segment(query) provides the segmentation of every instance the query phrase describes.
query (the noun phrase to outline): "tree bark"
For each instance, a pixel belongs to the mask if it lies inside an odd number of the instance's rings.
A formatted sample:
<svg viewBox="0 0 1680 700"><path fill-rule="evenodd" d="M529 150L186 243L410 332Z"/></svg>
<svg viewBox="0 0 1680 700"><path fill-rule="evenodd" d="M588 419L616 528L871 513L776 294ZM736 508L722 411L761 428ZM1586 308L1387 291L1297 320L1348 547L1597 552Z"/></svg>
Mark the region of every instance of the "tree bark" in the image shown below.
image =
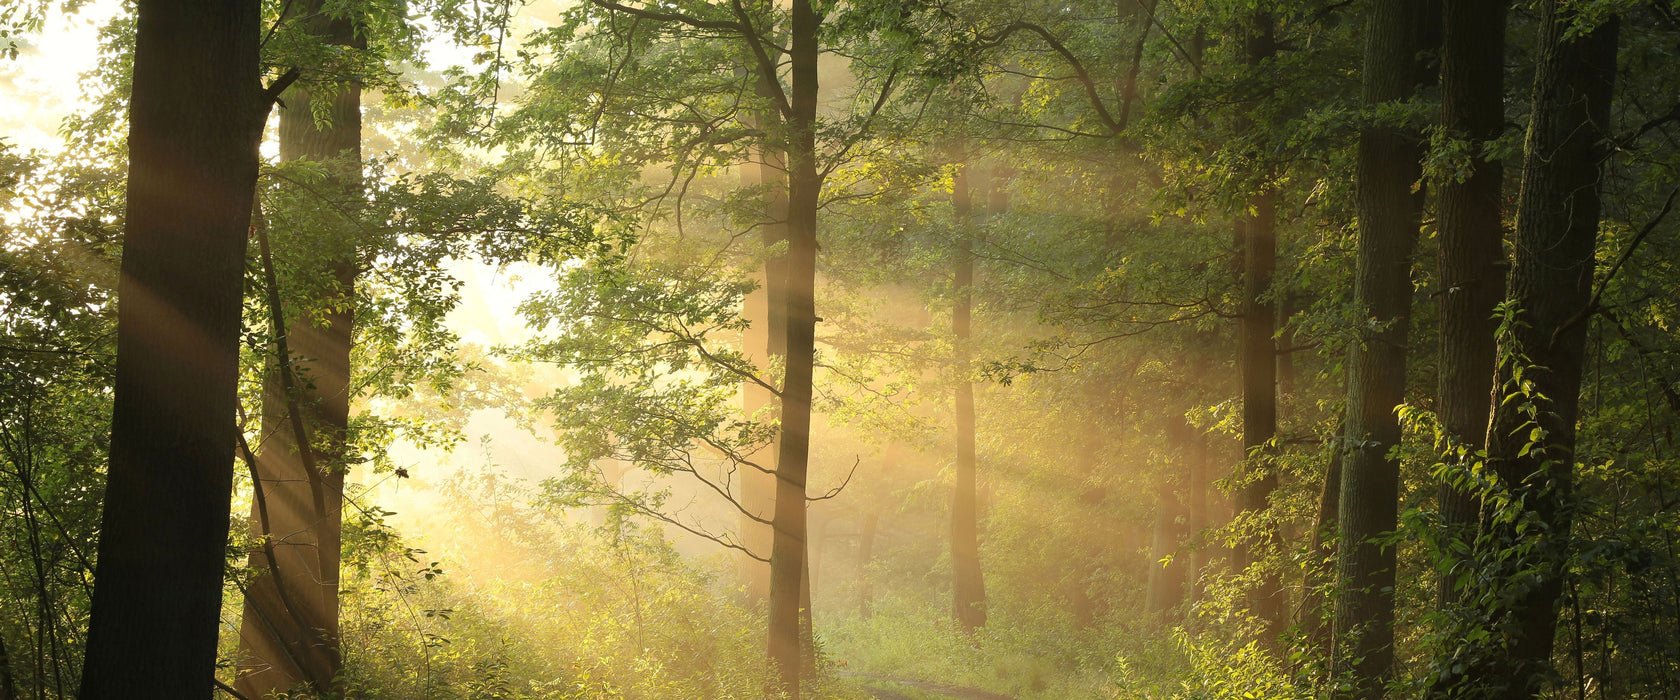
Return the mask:
<svg viewBox="0 0 1680 700"><path fill-rule="evenodd" d="M247 588L240 636L243 660L234 687L249 697L263 697L305 685L327 693L343 666L338 644L338 592L346 434L348 430L354 286L359 261L346 258L332 262L337 298L321 300L329 309L324 327L303 319L274 318L276 340L287 351L272 364L262 407L263 434L269 436L259 449L257 477L268 501L269 532L256 531L258 537L277 537L279 570L271 571L266 558L253 552L248 565L258 574ZM361 135L360 86L352 83L321 99L309 85L299 83L287 92L278 122L281 161L309 160L329 164L333 194L357 191L361 185ZM347 48L366 48L353 19L324 14L321 1L313 0L297 9L307 29L328 43ZM326 124L317 124L312 102L326 99ZM284 611L279 587L285 587L287 596L301 610ZM294 654L303 666L287 662L286 648L303 651ZM288 390L284 374L294 375Z"/></svg>
<svg viewBox="0 0 1680 700"><path fill-rule="evenodd" d="M1245 483L1237 494L1237 506L1242 515L1256 519L1257 532L1247 533L1233 554L1239 572L1261 561L1280 542L1277 528L1267 515L1271 495L1278 483L1268 443L1275 437L1277 421L1275 311L1269 298L1276 258L1275 193L1269 191L1249 201L1250 212L1238 219L1244 262L1240 349ZM1282 581L1278 571L1265 572L1260 582L1248 595L1249 612L1266 623L1263 643L1270 645L1284 628Z"/></svg>
<svg viewBox="0 0 1680 700"><path fill-rule="evenodd" d="M1502 162L1482 158L1482 147L1499 137L1504 127L1504 51L1508 0L1446 0L1441 63L1442 125L1452 137L1465 139L1471 151L1469 170L1462 180L1451 179L1441 184L1438 203L1440 301L1437 412L1444 433L1471 452L1485 447L1495 354L1495 307L1504 294ZM1440 484L1437 503L1451 538L1468 538L1477 520L1478 506L1472 494L1449 483ZM1445 572L1439 578L1438 601L1443 608L1456 601L1451 575ZM1459 456L1449 453L1444 460L1458 460Z"/></svg>
<svg viewBox="0 0 1680 700"><path fill-rule="evenodd" d="M1240 256L1242 288L1242 308L1239 323L1239 365L1242 377L1243 483L1236 498L1239 515L1257 519L1258 532L1246 533L1232 554L1238 572L1260 562L1280 542L1277 527L1266 514L1278 482L1268 444L1275 436L1277 424L1277 392L1276 311L1269 297L1276 263L1275 191L1269 189L1252 196L1234 223ZM1259 583L1247 593L1247 610L1266 624L1261 643L1271 647L1285 624L1281 575L1274 571L1263 574ZM1274 18L1264 10L1255 10L1243 38L1245 58L1253 66L1272 59L1277 52ZM1243 128L1253 128L1247 117L1242 118Z"/></svg>
<svg viewBox="0 0 1680 700"><path fill-rule="evenodd" d="M761 368L769 368L772 358L785 357L786 337L786 309L783 291L785 260L779 255L765 258L760 288L747 296L745 314L752 324L745 334L746 354ZM764 220L760 222L761 240L765 250L772 249L787 238L788 197L785 153L772 136L766 136L755 149L758 162L745 166L743 184L763 188ZM742 506L760 518L772 518L775 508L776 488L774 475L748 468L743 473L741 488ZM757 604L767 603L769 596L769 566L744 554L741 559L750 600ZM740 521L743 545L756 554L766 552L773 547L773 528L742 514ZM752 416L769 406L765 420L774 420L777 412L776 397L758 384L747 382L743 395L745 414ZM752 111L749 127L763 130L767 134L778 134L782 122L774 109ZM772 96L771 78L755 70L755 89L760 98L768 100ZM777 447L771 445L764 457L766 469L775 469ZM776 378L765 377L772 385Z"/></svg>
<svg viewBox="0 0 1680 700"><path fill-rule="evenodd" d="M84 700L209 698L213 687L236 430L238 360L246 248L258 163L258 145L266 112L258 56L260 16L256 1L138 0L130 114L128 193L119 294L116 372L110 455L81 696Z"/></svg>
<svg viewBox="0 0 1680 700"><path fill-rule="evenodd" d="M956 438L956 470L951 509L952 611L954 619L969 633L986 624L986 604L982 572L979 559L974 397L972 384L969 380L973 274L974 276L973 236L978 217L972 202L972 166L962 163L956 173L952 197L956 238L953 260L953 290L952 327L954 339L953 373L956 381L954 401ZM977 188L985 193L986 185Z"/></svg>
<svg viewBox="0 0 1680 700"><path fill-rule="evenodd" d="M817 104L818 19L809 0L791 0L791 100L787 124L789 189L788 248L785 271L786 317L786 372L783 388L782 416L776 473L777 484L768 618L769 654L778 677L778 691L793 699L799 697L801 644L799 630L800 590L806 550L806 481L808 466L814 357L816 232L821 179L816 166L815 135Z"/></svg>
<svg viewBox="0 0 1680 700"><path fill-rule="evenodd" d="M1586 338L1593 310L1591 289L1600 215L1600 167L1610 154L1605 141L1609 129L1619 34L1618 19L1611 18L1587 32L1572 32L1581 18L1560 0L1549 0L1541 4L1541 37L1514 239L1515 254L1507 296L1520 320L1502 338L1494 384L1505 395L1516 389L1518 368L1536 396L1503 398L1495 403L1487 440L1488 457L1501 486L1510 489L1516 513L1483 512L1481 529L1498 548L1530 547L1509 566L1522 566L1526 577L1497 576L1498 591L1478 591L1482 627L1495 630L1494 638L1455 652L1467 661L1464 674L1445 678L1437 688L1458 697L1534 698L1549 677L1559 598L1570 549L1574 451ZM1531 444L1532 419L1544 434ZM1533 419L1524 410L1528 403L1539 409Z"/></svg>
<svg viewBox="0 0 1680 700"><path fill-rule="evenodd" d="M1421 174L1422 143L1416 135L1386 124L1370 124L1361 130L1357 156L1358 251L1354 295L1363 319L1350 352L1345 448L1337 522L1339 587L1334 624L1337 669L1350 671L1350 684L1339 689L1337 697L1380 698L1393 664L1395 549L1374 543L1374 539L1396 528L1400 464L1388 454L1399 443L1401 428L1394 408L1403 402L1412 291L1410 271L1421 218L1422 200L1413 189ZM1376 0L1367 19L1362 102L1368 110L1411 98L1424 76L1418 53L1425 48L1426 23L1440 19L1418 0Z"/></svg>
<svg viewBox="0 0 1680 700"><path fill-rule="evenodd" d="M826 518L809 518L808 523L808 536L804 570L801 583L800 600L800 636L802 673L808 678L814 678L817 672L817 658L814 637L814 610L813 599L830 521Z"/></svg>

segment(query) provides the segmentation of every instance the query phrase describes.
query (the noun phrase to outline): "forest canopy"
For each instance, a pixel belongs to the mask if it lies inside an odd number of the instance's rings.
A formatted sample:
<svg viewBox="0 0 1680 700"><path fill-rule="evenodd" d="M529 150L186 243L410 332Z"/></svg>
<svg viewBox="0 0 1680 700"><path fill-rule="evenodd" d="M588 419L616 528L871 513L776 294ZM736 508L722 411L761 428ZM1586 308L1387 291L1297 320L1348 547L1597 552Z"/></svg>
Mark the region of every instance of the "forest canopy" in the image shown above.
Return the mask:
<svg viewBox="0 0 1680 700"><path fill-rule="evenodd" d="M1074 699L1666 699L1680 690L1680 453L1680 0L0 0L0 700Z"/></svg>

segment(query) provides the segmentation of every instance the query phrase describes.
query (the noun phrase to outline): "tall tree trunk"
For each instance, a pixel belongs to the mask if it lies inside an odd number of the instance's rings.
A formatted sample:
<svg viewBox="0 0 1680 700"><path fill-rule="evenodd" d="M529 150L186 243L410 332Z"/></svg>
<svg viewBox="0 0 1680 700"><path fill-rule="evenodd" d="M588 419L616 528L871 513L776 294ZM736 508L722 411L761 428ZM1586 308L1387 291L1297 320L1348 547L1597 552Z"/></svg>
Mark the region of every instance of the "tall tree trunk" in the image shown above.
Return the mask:
<svg viewBox="0 0 1680 700"><path fill-rule="evenodd" d="M1242 402L1244 463L1243 485L1237 495L1238 515L1256 519L1257 532L1247 533L1234 552L1234 562L1240 572L1259 562L1280 542L1277 527L1267 514L1271 495L1278 483L1268 444L1275 436L1277 423L1277 392L1276 311L1269 297L1276 262L1275 191L1267 190L1248 199L1246 212L1236 218L1236 236L1241 253L1242 309L1239 324L1239 364L1242 376ZM1285 620L1281 574L1268 571L1246 597L1249 612L1266 623L1261 642L1269 647L1284 629ZM1250 65L1260 65L1276 56L1275 21L1266 10L1256 10L1244 37L1245 56Z"/></svg>
<svg viewBox="0 0 1680 700"><path fill-rule="evenodd" d="M1380 698L1392 665L1396 550L1373 541L1397 526L1399 463L1388 455L1402 434L1395 408L1403 401L1412 291L1410 270L1421 219L1421 195L1413 192L1421 173L1422 142L1416 135L1390 125L1372 124L1361 130L1357 158L1358 251L1354 295L1363 319L1350 353L1345 448L1337 522L1339 587L1333 630L1338 671L1346 661L1352 682L1337 693L1341 697ZM1425 47L1426 22L1438 22L1426 3L1415 0L1375 0L1367 20L1362 103L1370 110L1411 98L1423 77L1419 54Z"/></svg>
<svg viewBox="0 0 1680 700"><path fill-rule="evenodd" d="M119 295L117 352L110 457L81 692L83 700L209 698L214 678L236 430L238 360L246 248L258 163L258 145L266 112L258 59L260 16L256 1L138 0L130 114L128 191Z"/></svg>
<svg viewBox="0 0 1680 700"><path fill-rule="evenodd" d="M1254 566L1278 545L1279 531L1267 514L1271 495L1278 483L1268 443L1275 437L1277 416L1276 389L1275 311L1269 298L1276 258L1275 193L1268 192L1249 201L1250 213L1238 219L1244 262L1240 345L1245 482L1236 496L1239 513L1254 519L1258 532L1247 533L1235 552L1238 571ZM1249 611L1267 624L1263 641L1268 645L1284 630L1283 595L1280 573L1270 570L1248 596Z"/></svg>
<svg viewBox="0 0 1680 700"><path fill-rule="evenodd" d="M752 324L745 335L746 353L760 369L769 367L771 358L785 357L786 337L786 306L783 292L785 261L781 255L765 258L760 287L747 297L745 315ZM763 188L764 220L760 222L761 239L764 250L771 250L787 239L788 196L785 152L773 136L766 136L758 145L755 155L757 162L745 166L744 184ZM772 518L775 509L776 489L774 475L751 469L743 471L741 490L742 506L760 518ZM755 604L764 604L769 598L769 567L761 561L743 555L742 561L748 593ZM761 556L773 547L773 529L742 514L740 521L743 545ZM770 407L763 420L774 420L777 410L774 394L749 381L744 390L744 410L750 416ZM780 117L775 109L752 111L749 126L773 135L780 131ZM757 72L754 84L760 99L771 99L773 89L769 82L772 78ZM777 449L773 444L762 457L763 467L774 470ZM773 385L776 378L766 377Z"/></svg>
<svg viewBox="0 0 1680 700"><path fill-rule="evenodd" d="M951 509L952 611L954 619L970 633L986 624L986 604L982 572L979 559L974 397L972 384L969 380L972 297L974 266L972 243L978 216L972 202L973 188L986 193L986 185L975 188L970 184L977 169L963 162L956 173L952 197L956 238L953 260L953 290L952 327L954 339L953 372L955 376L956 471Z"/></svg>
<svg viewBox="0 0 1680 700"><path fill-rule="evenodd" d="M1504 44L1508 0L1446 0L1441 63L1442 125L1452 137L1466 139L1472 155L1465 178L1441 183L1438 204L1440 301L1437 415L1445 432L1472 453L1485 445L1495 354L1495 307L1504 294L1502 199L1503 163L1482 158L1482 149L1502 133L1504 126ZM1478 507L1472 494L1447 482L1439 486L1438 506L1452 538L1466 538L1476 523ZM1439 579L1438 600L1443 607L1456 601L1451 576L1444 573ZM1442 458L1454 461L1460 457L1449 453Z"/></svg>
<svg viewBox="0 0 1680 700"><path fill-rule="evenodd" d="M1212 523L1209 513L1209 498L1212 487L1212 467L1206 434L1200 427L1191 426L1187 433L1186 452L1185 531L1193 545L1187 554L1185 566L1185 575L1189 584L1187 594L1191 602L1201 601L1203 568L1210 557L1208 551L1213 545L1204 535ZM1192 377L1207 377L1211 362L1207 354L1198 351L1190 365ZM1197 334L1211 343L1211 334Z"/></svg>
<svg viewBox="0 0 1680 700"><path fill-rule="evenodd" d="M1609 129L1619 34L1618 20L1612 17L1588 32L1574 31L1580 17L1562 0L1541 3L1541 36L1515 232L1515 255L1507 297L1521 320L1502 339L1494 385L1505 395L1515 390L1518 370L1534 396L1503 398L1495 403L1487 440L1489 460L1502 485L1511 490L1513 513L1484 512L1481 528L1497 548L1528 547L1523 556L1498 561L1521 570L1489 580L1501 589L1465 597L1482 605L1480 628L1496 630L1492 638L1455 654L1468 661L1464 675L1445 678L1440 686L1458 697L1532 698L1548 679L1564 570L1569 555L1572 518L1574 452L1583 362L1591 313L1591 292L1600 213L1600 167L1609 154L1605 141ZM1530 445L1534 422L1544 435ZM1530 403L1539 410L1533 418L1525 410Z"/></svg>
<svg viewBox="0 0 1680 700"><path fill-rule="evenodd" d="M338 643L338 593L346 435L348 427L354 287L358 264L354 258L332 261L336 298L321 300L328 309L323 327L304 319L276 318L274 332L288 352L273 364L262 407L264 441L257 456L257 478L267 500L269 528L265 533L252 513L257 537L276 537L278 571L271 571L266 557L254 552L248 564L258 574L247 588L240 635L243 660L235 688L249 697L264 697L303 685L328 693L343 666ZM278 122L281 161L311 160L328 164L332 179L331 196L360 189L361 129L360 86L352 83L323 98L302 83L287 92ZM330 16L316 0L303 4L297 11L308 29L328 43L352 49L366 48L352 18ZM325 124L317 124L313 103L320 98L327 102ZM284 611L284 599L302 609ZM293 373L292 389L285 388L287 372Z"/></svg>
<svg viewBox="0 0 1680 700"><path fill-rule="evenodd" d="M788 249L785 268L786 320L786 372L783 388L782 416L776 473L777 483L771 568L769 619L769 653L780 681L778 690L791 698L799 697L801 648L799 629L800 592L806 545L806 481L808 466L814 355L816 232L821 179L816 166L815 137L817 102L818 19L809 0L791 0L791 87L788 159L789 184Z"/></svg>

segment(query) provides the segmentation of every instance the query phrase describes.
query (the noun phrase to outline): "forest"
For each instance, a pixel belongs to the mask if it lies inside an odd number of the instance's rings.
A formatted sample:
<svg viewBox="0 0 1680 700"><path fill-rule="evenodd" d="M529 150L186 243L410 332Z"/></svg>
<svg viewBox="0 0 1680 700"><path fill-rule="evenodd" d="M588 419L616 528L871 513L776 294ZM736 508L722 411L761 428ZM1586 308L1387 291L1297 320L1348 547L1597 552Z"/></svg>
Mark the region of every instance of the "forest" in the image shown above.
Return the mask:
<svg viewBox="0 0 1680 700"><path fill-rule="evenodd" d="M0 700L1146 700L1590 700L1680 697L1680 0L0 0Z"/></svg>

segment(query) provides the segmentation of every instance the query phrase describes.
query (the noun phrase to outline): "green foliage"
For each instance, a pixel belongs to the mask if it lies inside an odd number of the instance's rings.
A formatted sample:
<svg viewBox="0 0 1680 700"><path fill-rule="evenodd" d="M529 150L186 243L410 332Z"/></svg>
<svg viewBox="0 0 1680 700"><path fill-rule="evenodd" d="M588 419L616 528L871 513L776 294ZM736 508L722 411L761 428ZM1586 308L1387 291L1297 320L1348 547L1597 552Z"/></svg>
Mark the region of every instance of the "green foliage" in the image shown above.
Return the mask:
<svg viewBox="0 0 1680 700"><path fill-rule="evenodd" d="M1368 112L1357 107L1364 4L1335 2L865 2L820 2L823 101L815 136L823 176L815 439L810 542L819 697L960 696L959 686L1024 698L1308 698L1336 690L1320 624L1337 600L1319 501L1342 415L1346 346L1369 321L1351 300L1357 132L1370 125L1407 126L1429 140L1420 194L1464 177L1473 158L1504 157L1514 200L1532 77L1532 8L1513 7L1505 137L1477 149L1437 127L1435 94ZM741 410L745 387L778 388L780 360L765 357L746 309L778 257L776 155L789 141L739 23L745 18L781 70L789 10L778 2L624 1L644 16L595 3L327 0L307 15L285 0L265 1L265 80L298 68L297 99L324 123L329 98L356 84L368 90L368 161L265 163L259 188L287 320L321 326L332 312L354 309L353 420L342 467L363 480L347 497L343 586L345 698L759 698L766 683L761 612L740 586L744 475L773 468L776 409ZM1516 602L1552 577L1563 583L1547 697L1655 697L1680 684L1675 432L1680 419L1680 244L1674 217L1675 6L1610 0L1576 4L1589 27L1621 14L1624 45L1594 296L1575 450L1556 450L1552 408L1573 397L1537 395L1528 358L1506 345L1501 405L1521 410L1522 455L1543 468L1513 477L1481 452L1445 439L1434 420L1437 281L1427 246L1418 257L1401 472L1401 528L1379 539L1398 553L1396 698L1423 695L1517 642ZM100 66L79 84L91 107L64 123L64 154L0 151L0 634L19 697L68 697L76 685L107 440L134 17L126 8L103 30ZM1263 298L1278 314L1280 424L1273 441L1244 456L1233 321L1242 306L1232 229L1263 194L1276 196L1279 269ZM499 412L552 443L534 487L487 469L444 482L417 514L385 511L377 488L468 439L473 419ZM948 617L956 388L967 383L976 392L983 566L991 622L970 635ZM463 268L484 264L528 279L521 340L486 349L462 341ZM263 286L253 284L247 311L243 425L253 432L271 349ZM1486 527L1449 530L1430 500L1441 483L1478 495ZM1281 578L1292 629L1266 640L1248 598L1269 577ZM227 582L230 614L248 578L244 484L236 489ZM48 2L0 6L0 35L38 31ZM1265 508L1230 516L1229 498L1267 474L1279 481ZM976 184L972 218L960 221L952 199L959 171ZM973 299L972 338L951 329L959 291ZM955 289L958 244L975 255L974 286ZM1275 54L1258 60L1249 42L1262 22L1272 25ZM355 41L332 43L319 30L332 20L352 20ZM1571 530L1551 533L1537 505L1568 510ZM1457 606L1434 601L1438 575L1462 596ZM237 661L229 614L222 678ZM1235 548L1256 550L1252 566L1233 567Z"/></svg>
<svg viewBox="0 0 1680 700"><path fill-rule="evenodd" d="M81 639L87 618L103 473L109 437L110 383L114 372L115 290L121 180L109 170L19 152L0 140L0 187L9 205L0 223L0 641L9 655L8 674L17 692L36 697L70 697L79 676Z"/></svg>
<svg viewBox="0 0 1680 700"><path fill-rule="evenodd" d="M352 697L568 700L590 698L655 699L676 697L757 698L766 679L756 616L732 603L730 593L704 565L685 560L657 533L616 518L597 528L558 511L528 504L529 490L492 471L463 474L440 488L439 510L427 516L443 527L428 527L430 548L447 552L440 563L397 539L346 537L358 554L354 576L347 576L344 637L349 654L347 693Z"/></svg>

